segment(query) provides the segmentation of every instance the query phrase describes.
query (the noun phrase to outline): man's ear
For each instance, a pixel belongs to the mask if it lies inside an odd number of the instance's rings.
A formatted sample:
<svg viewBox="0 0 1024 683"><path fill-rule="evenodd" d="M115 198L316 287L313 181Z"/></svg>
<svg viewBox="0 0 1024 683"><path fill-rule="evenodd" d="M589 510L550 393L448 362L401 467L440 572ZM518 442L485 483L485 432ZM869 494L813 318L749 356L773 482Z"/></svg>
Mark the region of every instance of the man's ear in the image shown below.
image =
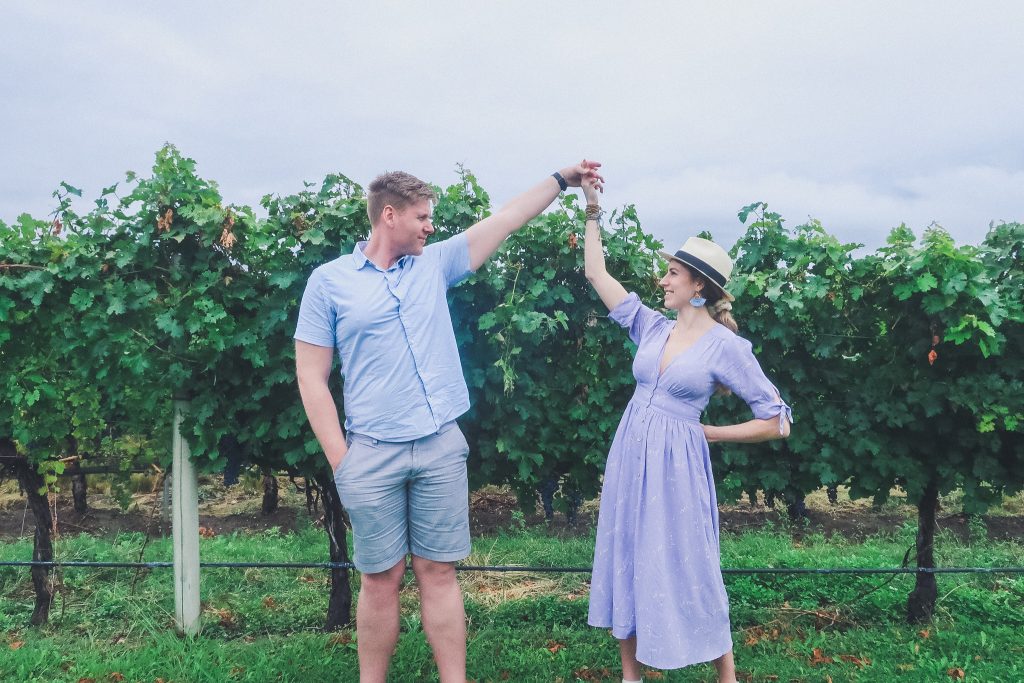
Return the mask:
<svg viewBox="0 0 1024 683"><path fill-rule="evenodd" d="M396 213L395 208L389 204L383 207L380 218L381 218L381 225L389 225L393 224Z"/></svg>

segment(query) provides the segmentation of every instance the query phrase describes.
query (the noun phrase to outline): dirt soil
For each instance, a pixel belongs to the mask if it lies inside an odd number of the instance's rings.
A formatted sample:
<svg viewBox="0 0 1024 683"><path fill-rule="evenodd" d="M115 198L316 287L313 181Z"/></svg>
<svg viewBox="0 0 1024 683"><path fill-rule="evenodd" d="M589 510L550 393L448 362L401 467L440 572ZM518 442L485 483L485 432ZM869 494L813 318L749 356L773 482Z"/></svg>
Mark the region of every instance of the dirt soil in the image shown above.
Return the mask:
<svg viewBox="0 0 1024 683"><path fill-rule="evenodd" d="M747 499L720 506L720 523L724 533L736 533L769 525L800 537L808 533L839 534L854 540L879 533L896 531L907 522L916 522L916 509L904 503L898 491L891 501L877 510L866 501L852 501L841 488L837 505L830 504L823 490L807 497L807 521L790 522L781 504L773 510L760 505L751 507ZM212 478L200 482L200 526L217 536L238 531L260 531L275 527L283 531L291 531L322 520L322 510L307 511L305 494L284 477L279 479L280 506L267 516L260 511L262 490L257 480L226 487ZM81 514L74 511L68 485L52 497L60 534L86 533L109 537L126 531L158 535L170 532L169 523L161 519L159 481L142 479L128 509L123 511L109 494L109 484L91 481L88 499L89 510ZM581 508L575 525L570 526L559 512L551 523L545 523L539 504L530 514L520 515L515 495L505 488L490 486L471 493L471 530L475 537L518 525L546 526L553 536L588 535L596 522L598 500L586 501ZM0 539L32 538L35 524L15 483L7 481L0 486ZM1017 496L982 518L991 540L1024 540L1024 496ZM937 526L966 539L969 532L968 519L953 499L944 500Z"/></svg>

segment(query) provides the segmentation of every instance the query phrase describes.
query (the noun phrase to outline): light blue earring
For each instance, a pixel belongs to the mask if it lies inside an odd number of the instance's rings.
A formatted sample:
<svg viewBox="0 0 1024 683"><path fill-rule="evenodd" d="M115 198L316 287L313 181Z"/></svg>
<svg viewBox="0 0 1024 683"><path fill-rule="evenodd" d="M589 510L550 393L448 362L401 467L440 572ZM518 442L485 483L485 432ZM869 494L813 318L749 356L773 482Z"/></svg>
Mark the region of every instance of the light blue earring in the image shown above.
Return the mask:
<svg viewBox="0 0 1024 683"><path fill-rule="evenodd" d="M706 299L697 292L689 301L690 305L696 308L703 307L706 303Z"/></svg>

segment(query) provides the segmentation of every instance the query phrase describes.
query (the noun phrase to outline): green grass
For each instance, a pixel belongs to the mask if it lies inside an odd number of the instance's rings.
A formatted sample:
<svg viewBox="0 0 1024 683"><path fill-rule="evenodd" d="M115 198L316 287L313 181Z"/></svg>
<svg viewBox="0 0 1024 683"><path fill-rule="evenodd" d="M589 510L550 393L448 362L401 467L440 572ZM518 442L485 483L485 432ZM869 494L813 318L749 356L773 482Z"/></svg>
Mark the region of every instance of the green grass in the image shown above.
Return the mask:
<svg viewBox="0 0 1024 683"><path fill-rule="evenodd" d="M320 631L326 606L327 576L323 570L207 569L202 573L203 627L201 636L186 640L173 634L172 570L65 569L60 574L62 587L51 611L51 624L38 630L26 627L33 601L26 570L0 567L0 681L110 681L116 671L127 681L357 681L354 633L326 634ZM941 575L935 620L925 628L903 623L905 600L913 584L913 576L754 576L727 576L738 668L753 680L839 681L952 680L947 672L962 669L969 681L1024 681L1024 576ZM467 573L460 574L468 605L470 677L480 681L619 680L617 646L606 631L587 626L586 575ZM913 541L913 526L907 526L855 543L837 536L805 535L796 542L787 530L768 528L722 538L723 566L896 567ZM588 566L591 560L593 536L553 538L542 529L514 529L476 540L468 563ZM327 553L323 531L308 527L295 533L241 533L201 541L204 561L323 561ZM134 561L170 559L171 541L126 533L116 537L65 536L57 542L56 557L66 560ZM402 591L402 633L391 676L394 681L435 680L431 654L422 633L414 587ZM941 531L936 548L939 565L1024 566L1024 544L977 539L967 544ZM665 681L713 681L710 664L664 674ZM0 560L30 558L30 541L0 543Z"/></svg>

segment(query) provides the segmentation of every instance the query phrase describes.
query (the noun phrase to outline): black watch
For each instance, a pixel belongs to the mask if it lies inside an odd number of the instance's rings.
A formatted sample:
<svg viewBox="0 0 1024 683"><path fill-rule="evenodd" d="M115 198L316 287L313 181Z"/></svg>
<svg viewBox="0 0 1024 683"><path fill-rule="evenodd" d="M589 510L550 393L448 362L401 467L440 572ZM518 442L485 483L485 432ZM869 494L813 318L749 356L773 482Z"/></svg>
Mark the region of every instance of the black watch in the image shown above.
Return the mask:
<svg viewBox="0 0 1024 683"><path fill-rule="evenodd" d="M565 191L568 187L568 183L560 173L561 172L556 171L552 175L558 183L561 191Z"/></svg>

